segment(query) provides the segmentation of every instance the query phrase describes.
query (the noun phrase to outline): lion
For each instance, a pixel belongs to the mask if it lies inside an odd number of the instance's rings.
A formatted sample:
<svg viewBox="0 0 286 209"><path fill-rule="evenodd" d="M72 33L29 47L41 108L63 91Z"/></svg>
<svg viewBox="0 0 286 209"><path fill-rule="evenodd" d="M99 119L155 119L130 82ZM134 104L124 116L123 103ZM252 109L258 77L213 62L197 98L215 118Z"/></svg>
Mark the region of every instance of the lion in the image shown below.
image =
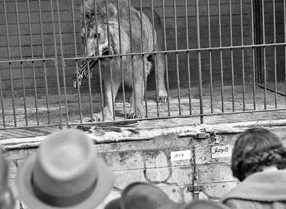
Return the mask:
<svg viewBox="0 0 286 209"><path fill-rule="evenodd" d="M145 87L144 76L146 81L152 67L151 57L153 59L156 70L157 82L157 101L161 101L165 102L167 98L167 94L165 86L165 63L164 54L158 53L154 59L153 51L164 51L164 33L162 24L160 18L157 13L148 8L136 9L128 4L128 0L84 0L81 9L81 29L80 34L85 46L84 56L89 57L100 57L104 55L115 55L100 58L100 64L104 86L105 102L105 106L103 110L103 118L101 113L96 114L97 120L112 120L114 116L113 101L115 101L120 85L126 84L132 87L131 106L128 118L140 118L144 117L143 101L144 99ZM77 71L78 84L80 84L81 79L87 75L87 63L85 63L83 68ZM114 56L120 54L129 54L131 53L142 53L131 56ZM95 59L89 63L89 68L96 64ZM143 28L140 24L143 23Z"/></svg>

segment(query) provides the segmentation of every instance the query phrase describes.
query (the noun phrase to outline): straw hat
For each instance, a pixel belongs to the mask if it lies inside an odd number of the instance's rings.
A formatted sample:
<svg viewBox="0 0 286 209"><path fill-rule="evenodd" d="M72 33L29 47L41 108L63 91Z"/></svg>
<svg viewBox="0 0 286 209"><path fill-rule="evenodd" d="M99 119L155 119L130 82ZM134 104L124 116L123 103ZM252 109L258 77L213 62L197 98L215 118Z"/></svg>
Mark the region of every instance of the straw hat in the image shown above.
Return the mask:
<svg viewBox="0 0 286 209"><path fill-rule="evenodd" d="M107 166L99 156L92 141L83 131L69 129L55 132L49 135L41 144L37 154L31 156L25 160L18 170L16 178L16 184L19 190L20 200L31 209L84 209L92 209L101 203L111 190L113 185L113 177Z"/></svg>

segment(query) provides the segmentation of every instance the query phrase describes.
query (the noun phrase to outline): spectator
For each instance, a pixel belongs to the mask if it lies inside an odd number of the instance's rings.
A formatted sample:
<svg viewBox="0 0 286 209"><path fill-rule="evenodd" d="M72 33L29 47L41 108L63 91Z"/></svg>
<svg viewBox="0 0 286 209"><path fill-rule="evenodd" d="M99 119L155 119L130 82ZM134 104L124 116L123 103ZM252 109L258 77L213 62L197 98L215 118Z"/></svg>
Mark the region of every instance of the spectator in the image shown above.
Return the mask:
<svg viewBox="0 0 286 209"><path fill-rule="evenodd" d="M11 209L15 208L16 198L16 191L12 189L13 188L8 185L8 179L9 169L7 160L6 160L2 154L2 152L0 149L0 209Z"/></svg>
<svg viewBox="0 0 286 209"><path fill-rule="evenodd" d="M193 202L192 202L181 208L182 209L227 209L229 208L222 204L221 203L208 200L198 200Z"/></svg>
<svg viewBox="0 0 286 209"><path fill-rule="evenodd" d="M286 172L285 168L286 162L286 151L282 144L277 136L266 129L262 128L251 128L239 135L235 143L231 161L231 167L234 177L237 177L241 183L226 195L221 201L231 208L236 209L260 209L264 208L271 209L286 208Z"/></svg>
<svg viewBox="0 0 286 209"><path fill-rule="evenodd" d="M113 185L113 177L107 166L99 156L91 139L82 131L69 129L55 132L48 136L42 143L39 148L38 153L25 160L18 170L16 178L16 185L18 186L20 199L30 209L61 209L65 208L80 209L92 209L99 205L110 192Z"/></svg>
<svg viewBox="0 0 286 209"><path fill-rule="evenodd" d="M181 207L182 205L175 202L170 199L169 198L166 193L165 193L160 189L156 186L151 184L140 182L135 182L130 184L123 190L121 198L119 202L120 202L120 208L123 209L177 209Z"/></svg>

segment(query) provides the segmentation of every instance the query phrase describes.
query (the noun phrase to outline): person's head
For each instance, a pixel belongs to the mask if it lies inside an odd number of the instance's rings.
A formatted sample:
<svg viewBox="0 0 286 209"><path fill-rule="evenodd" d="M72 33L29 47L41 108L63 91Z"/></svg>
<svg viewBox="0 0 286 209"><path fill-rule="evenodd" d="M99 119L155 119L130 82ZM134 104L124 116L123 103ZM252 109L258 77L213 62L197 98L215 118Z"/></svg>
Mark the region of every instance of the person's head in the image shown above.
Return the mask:
<svg viewBox="0 0 286 209"><path fill-rule="evenodd" d="M49 135L41 144L37 153L24 161L17 171L16 180L16 184L18 188L20 200L31 209L61 209L65 208L74 209L93 209L101 203L111 190L113 185L113 176L104 161L99 157L91 138L82 131L69 129L55 132Z"/></svg>
<svg viewBox="0 0 286 209"><path fill-rule="evenodd" d="M212 201L210 200L199 200L191 202L190 203L182 207L181 209L227 209L227 207L221 203Z"/></svg>
<svg viewBox="0 0 286 209"><path fill-rule="evenodd" d="M212 201L210 200L198 200L191 202L188 204L182 207L181 209L227 209L227 207L221 203Z"/></svg>
<svg viewBox="0 0 286 209"><path fill-rule="evenodd" d="M158 187L154 185L147 183L139 182L135 182L130 184L123 190L122 195L120 201L120 208L123 209L176 209L180 208L181 205L176 203L170 199L169 199L168 195L164 192Z"/></svg>
<svg viewBox="0 0 286 209"><path fill-rule="evenodd" d="M285 149L279 139L277 135L264 128L252 128L245 131L239 135L235 143L233 150L231 162L231 169L233 173L233 176L237 178L242 181L248 176L252 174L263 170L264 167L271 166L275 166L279 169L284 169L286 165L286 153Z"/></svg>
<svg viewBox="0 0 286 209"><path fill-rule="evenodd" d="M6 160L2 154L2 152L0 149L0 208L3 209L13 209L15 205L16 201L15 193L12 189L8 184L8 180L9 168L7 160Z"/></svg>

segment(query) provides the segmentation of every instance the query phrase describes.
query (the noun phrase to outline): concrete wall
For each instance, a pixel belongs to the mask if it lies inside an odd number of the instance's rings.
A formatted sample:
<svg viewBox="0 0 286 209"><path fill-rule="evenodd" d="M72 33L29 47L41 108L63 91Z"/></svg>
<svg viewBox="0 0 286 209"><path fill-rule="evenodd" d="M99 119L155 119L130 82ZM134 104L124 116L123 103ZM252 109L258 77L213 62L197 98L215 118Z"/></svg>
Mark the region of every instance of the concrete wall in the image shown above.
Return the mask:
<svg viewBox="0 0 286 209"><path fill-rule="evenodd" d="M193 183L194 169L196 170L197 175L197 183L204 188L198 195L200 199L207 199L218 200L237 184L237 180L232 177L232 173L230 169L230 157L224 157L214 158L210 148L219 145L232 147L235 141L236 134L228 132L226 128L224 132L216 132L216 135L210 135L206 134L206 138L199 135L181 137L183 135L173 134L155 137L154 139L148 140L99 144L95 145L99 151L101 156L109 166L115 177L114 191L120 191L131 182L138 181L149 182L155 184L167 193L171 198L177 202L188 202L193 200L193 194L187 188ZM12 184L16 174L17 168L26 157L36 152L36 148L28 149L10 149L4 154L10 163L10 173L9 180ZM191 151L191 159L174 161L171 160L171 153L177 151L185 151L187 150ZM272 126L272 128L265 126L275 133L281 138L283 144L286 144L286 132L284 126ZM193 155L193 150L195 150L195 155ZM194 168L194 161L196 165ZM195 162L193 158L195 156Z"/></svg>

